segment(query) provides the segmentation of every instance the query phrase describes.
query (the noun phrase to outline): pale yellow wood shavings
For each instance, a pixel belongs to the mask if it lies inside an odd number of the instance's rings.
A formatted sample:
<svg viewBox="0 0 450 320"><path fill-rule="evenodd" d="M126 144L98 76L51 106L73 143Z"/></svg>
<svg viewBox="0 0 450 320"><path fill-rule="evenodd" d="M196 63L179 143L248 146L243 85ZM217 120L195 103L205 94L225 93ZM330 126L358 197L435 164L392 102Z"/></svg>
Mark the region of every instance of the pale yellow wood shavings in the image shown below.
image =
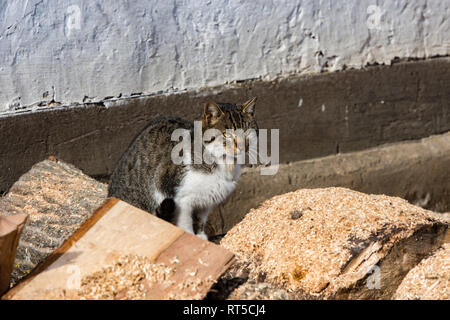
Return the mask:
<svg viewBox="0 0 450 320"><path fill-rule="evenodd" d="M146 280L153 282L161 283L169 280L170 276L174 273L174 269L163 264L155 264L149 258L136 255L125 255L120 257L114 265L106 267L99 271L85 277L81 281L81 286L78 293L80 298L89 299L115 299L119 293L124 292L125 296L121 299L145 299L145 290L142 280Z"/></svg>
<svg viewBox="0 0 450 320"><path fill-rule="evenodd" d="M176 271L172 266L167 266L164 264L156 264L146 257L135 255L125 255L120 257L114 265L106 267L99 271L87 276L82 279L80 288L77 294L77 298L82 299L108 300L119 298L125 300L139 300L146 299L146 290L149 290L144 285L143 280L146 280L148 285L152 288L152 284L162 284L164 288L169 290L166 296L167 299L192 299L197 300L203 298L203 288L209 287L217 281L212 276L202 279L197 276L198 270L187 269L184 273L185 276L182 281L174 282L173 277ZM180 262L176 256L170 262L177 264Z"/></svg>

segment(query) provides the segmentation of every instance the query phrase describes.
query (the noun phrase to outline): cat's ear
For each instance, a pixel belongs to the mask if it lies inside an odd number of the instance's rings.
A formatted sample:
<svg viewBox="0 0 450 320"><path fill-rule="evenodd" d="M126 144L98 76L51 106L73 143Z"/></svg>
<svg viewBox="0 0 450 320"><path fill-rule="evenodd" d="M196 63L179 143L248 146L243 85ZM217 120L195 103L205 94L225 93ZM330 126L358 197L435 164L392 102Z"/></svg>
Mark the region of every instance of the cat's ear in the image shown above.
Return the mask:
<svg viewBox="0 0 450 320"><path fill-rule="evenodd" d="M223 111L221 109L216 103L211 101L211 102L206 103L204 110L204 113L202 119L207 123L212 123L223 115Z"/></svg>
<svg viewBox="0 0 450 320"><path fill-rule="evenodd" d="M242 112L249 114L252 116L254 116L255 112L255 108L257 97L254 97L242 105Z"/></svg>

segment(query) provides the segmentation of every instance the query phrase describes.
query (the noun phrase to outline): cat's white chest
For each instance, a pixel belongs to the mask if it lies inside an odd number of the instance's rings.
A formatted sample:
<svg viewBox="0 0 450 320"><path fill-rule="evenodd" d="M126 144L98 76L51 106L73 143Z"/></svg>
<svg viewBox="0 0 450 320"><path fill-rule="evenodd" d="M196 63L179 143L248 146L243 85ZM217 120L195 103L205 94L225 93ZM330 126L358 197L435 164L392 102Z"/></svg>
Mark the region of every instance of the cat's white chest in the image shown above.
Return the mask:
<svg viewBox="0 0 450 320"><path fill-rule="evenodd" d="M236 168L222 168L217 170L212 174L204 173L200 171L190 170L186 173L177 191L176 200L177 200L194 208L209 208L223 202L235 189L240 173L240 167L236 166Z"/></svg>

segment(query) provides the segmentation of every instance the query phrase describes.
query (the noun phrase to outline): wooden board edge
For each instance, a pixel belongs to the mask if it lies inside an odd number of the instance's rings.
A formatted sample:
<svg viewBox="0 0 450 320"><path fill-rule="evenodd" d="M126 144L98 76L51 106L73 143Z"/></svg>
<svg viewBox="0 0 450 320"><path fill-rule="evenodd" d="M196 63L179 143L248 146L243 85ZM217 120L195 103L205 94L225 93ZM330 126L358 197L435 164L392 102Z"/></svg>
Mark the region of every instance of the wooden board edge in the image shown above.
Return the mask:
<svg viewBox="0 0 450 320"><path fill-rule="evenodd" d="M116 198L108 198L80 227L67 239L63 243L60 247L51 253L45 260L40 263L33 269L31 273L20 280L18 284L13 287L2 296L1 296L0 300L8 300L12 298L15 294L18 291L22 288L41 272L47 268L59 258L63 254L69 250L73 245L78 240L93 226L115 205L120 201Z"/></svg>
<svg viewBox="0 0 450 320"><path fill-rule="evenodd" d="M223 276L226 271L231 267L236 260L236 256L231 252L230 253L230 258L228 260L223 266L219 274L219 278Z"/></svg>
<svg viewBox="0 0 450 320"><path fill-rule="evenodd" d="M227 249L215 243L210 243L214 245L221 248L226 259L216 273L216 277L215 281L208 286L206 291L202 294L202 298L199 300L204 300L213 287L220 279L225 273L236 261L236 257L234 253ZM167 261L163 261L159 260L161 258L161 254L167 254L166 249L168 248L164 248L152 261L154 263L167 263ZM192 237L190 236L197 237L194 235L189 233L183 232L180 236L173 241L168 247L171 247L175 242L183 240L183 236ZM118 294L114 300L122 300L125 296L128 289L124 289ZM166 298L161 298L157 299L153 298L148 298L148 294L144 300L156 300L154 301L169 300ZM148 284L146 279L144 279L139 282L148 288ZM205 239L200 241L206 241Z"/></svg>
<svg viewBox="0 0 450 320"><path fill-rule="evenodd" d="M231 252L229 252L230 254L230 258L226 261L228 262L224 263L218 274L218 276L215 282L209 286L208 291L203 295L202 300L205 300L208 294L214 286L220 279L225 273L233 264L236 260L236 256Z"/></svg>
<svg viewBox="0 0 450 320"><path fill-rule="evenodd" d="M211 246L221 250L224 258L220 268L218 268L215 274L215 282L210 284L206 289L202 296L201 300L205 299L212 288L233 264L236 260L235 254L231 251L219 245L205 240L200 240L207 242ZM182 234L186 237L191 237L195 238L197 236L189 233ZM187 240L180 237L176 241L185 242L183 241ZM162 262L156 260L154 262ZM175 240L172 244L175 244ZM168 252L163 252L166 254ZM149 300L154 300L153 298Z"/></svg>

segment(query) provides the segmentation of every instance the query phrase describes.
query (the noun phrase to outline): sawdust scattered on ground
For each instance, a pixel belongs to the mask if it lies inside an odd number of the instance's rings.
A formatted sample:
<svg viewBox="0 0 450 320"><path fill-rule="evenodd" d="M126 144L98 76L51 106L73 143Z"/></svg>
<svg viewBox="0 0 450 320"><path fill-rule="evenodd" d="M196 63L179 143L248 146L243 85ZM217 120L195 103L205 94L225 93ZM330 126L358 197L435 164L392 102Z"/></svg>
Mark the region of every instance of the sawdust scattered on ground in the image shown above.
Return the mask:
<svg viewBox="0 0 450 320"><path fill-rule="evenodd" d="M79 297L84 299L103 300L107 300L116 299L120 293L124 293L123 299L145 299L145 288L143 280L160 283L165 281L169 281L170 276L174 273L174 269L163 264L156 264L146 257L135 255L125 255L120 257L116 263L90 275L83 277L80 288L78 292Z"/></svg>
<svg viewBox="0 0 450 320"><path fill-rule="evenodd" d="M445 243L442 247L429 257L423 260L414 268L410 271L404 279L394 295L394 299L403 300L438 300L450 300L450 243Z"/></svg>

